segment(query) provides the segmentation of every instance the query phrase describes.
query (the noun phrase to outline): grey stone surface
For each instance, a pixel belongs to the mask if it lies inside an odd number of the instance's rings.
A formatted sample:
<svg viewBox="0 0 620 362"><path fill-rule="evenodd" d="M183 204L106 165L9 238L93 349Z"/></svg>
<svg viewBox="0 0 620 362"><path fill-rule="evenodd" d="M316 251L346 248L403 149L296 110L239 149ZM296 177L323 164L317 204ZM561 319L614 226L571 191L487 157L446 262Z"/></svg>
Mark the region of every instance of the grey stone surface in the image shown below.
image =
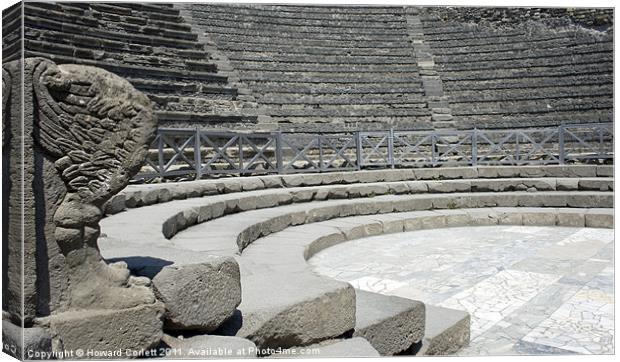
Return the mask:
<svg viewBox="0 0 620 362"><path fill-rule="evenodd" d="M225 359L229 358L234 359L257 358L257 346L252 342L243 338L227 336L209 335L200 335L189 337L179 338L164 334L161 341L171 348L170 354L165 357L173 359Z"/></svg>
<svg viewBox="0 0 620 362"><path fill-rule="evenodd" d="M210 332L216 329L225 321L232 316L236 308L241 303L241 289L239 267L236 261L232 258L218 257L213 256L205 259L202 263L176 266L165 266L152 280L155 296L165 304L165 328L177 330L198 330Z"/></svg>
<svg viewBox="0 0 620 362"><path fill-rule="evenodd" d="M254 342L260 348L268 348L302 346L338 336L354 328L355 322L355 292L349 284L340 282L306 273L269 273L256 269L253 275L242 276L242 302L239 306L240 313L227 322L222 328L224 334L246 338Z"/></svg>
<svg viewBox="0 0 620 362"><path fill-rule="evenodd" d="M163 304L159 302L151 304L143 304L136 307L124 309L79 310L60 313L40 320L41 324L47 328L52 338L53 351L89 351L96 353L105 353L111 350L120 350L124 354L120 357L128 357L125 351L137 352L154 347L159 343L162 336L162 317L164 310Z"/></svg>
<svg viewBox="0 0 620 362"><path fill-rule="evenodd" d="M421 340L424 334L425 308L423 303L416 301L394 296L388 296L356 289L356 323L353 337L363 337L383 356L393 355L405 351L415 343Z"/></svg>
<svg viewBox="0 0 620 362"><path fill-rule="evenodd" d="M420 355L445 355L452 354L464 347L469 343L470 335L470 318L469 313L463 311L440 307L426 305L426 320L424 337L421 348L417 354Z"/></svg>

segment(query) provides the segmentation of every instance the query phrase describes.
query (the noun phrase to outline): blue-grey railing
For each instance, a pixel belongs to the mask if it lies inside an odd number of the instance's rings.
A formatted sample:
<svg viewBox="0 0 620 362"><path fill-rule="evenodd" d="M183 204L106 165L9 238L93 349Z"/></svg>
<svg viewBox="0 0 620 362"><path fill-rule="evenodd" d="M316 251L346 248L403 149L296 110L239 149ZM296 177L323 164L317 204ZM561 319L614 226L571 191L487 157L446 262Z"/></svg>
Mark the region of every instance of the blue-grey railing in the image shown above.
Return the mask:
<svg viewBox="0 0 620 362"><path fill-rule="evenodd" d="M145 166L137 176L137 180L149 181L158 178L199 178L218 175L243 175L308 172L348 171L370 168L425 167L450 166L560 164L579 162L601 162L613 158L613 123L593 123L564 125L553 127L490 130L484 129L446 131L402 131L398 130L311 134L278 132L258 133L206 131L195 129L159 129Z"/></svg>

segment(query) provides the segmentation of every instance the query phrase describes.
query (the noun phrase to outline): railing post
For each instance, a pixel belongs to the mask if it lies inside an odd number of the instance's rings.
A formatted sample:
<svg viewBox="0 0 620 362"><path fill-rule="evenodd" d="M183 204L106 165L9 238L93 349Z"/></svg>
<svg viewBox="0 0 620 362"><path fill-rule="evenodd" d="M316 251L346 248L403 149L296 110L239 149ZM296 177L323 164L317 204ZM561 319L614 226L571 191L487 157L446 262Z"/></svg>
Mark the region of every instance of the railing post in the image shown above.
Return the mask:
<svg viewBox="0 0 620 362"><path fill-rule="evenodd" d="M282 174L284 170L283 169L283 145L282 132L278 130L275 134L276 140L276 164L277 172L278 174Z"/></svg>
<svg viewBox="0 0 620 362"><path fill-rule="evenodd" d="M243 176L244 166L244 161L243 156L244 158L243 151L243 135L239 133L236 135L238 143L239 163L239 167L238 165L239 171L239 176Z"/></svg>
<svg viewBox="0 0 620 362"><path fill-rule="evenodd" d="M558 130L559 142L559 162L560 166L565 164L565 159L566 155L565 151L564 126L565 125L560 125Z"/></svg>
<svg viewBox="0 0 620 362"><path fill-rule="evenodd" d="M388 135L388 160L391 167L391 168L395 168L394 147L394 129L390 128Z"/></svg>
<svg viewBox="0 0 620 362"><path fill-rule="evenodd" d="M435 130L432 130L431 137L431 164L433 167L437 165L437 152L436 147L437 135Z"/></svg>
<svg viewBox="0 0 620 362"><path fill-rule="evenodd" d="M361 134L360 130L355 132L356 146L356 154L357 170L361 170L362 168L363 161L362 146L362 141Z"/></svg>
<svg viewBox="0 0 620 362"><path fill-rule="evenodd" d="M160 177L164 178L164 162L163 143L164 143L163 139L163 135L161 130L158 130L158 161L159 169L158 169Z"/></svg>
<svg viewBox="0 0 620 362"><path fill-rule="evenodd" d="M322 138L323 136L320 134L317 135L317 140L319 151L319 172L324 171L323 159L323 155Z"/></svg>
<svg viewBox="0 0 620 362"><path fill-rule="evenodd" d="M475 127L471 135L472 153L471 158L472 156L472 166L477 166L477 141L478 133L476 128Z"/></svg>
<svg viewBox="0 0 620 362"><path fill-rule="evenodd" d="M520 165L520 134L517 130L515 133L515 162L517 166Z"/></svg>
<svg viewBox="0 0 620 362"><path fill-rule="evenodd" d="M196 174L195 179L198 180L202 178L202 168L201 145L201 135L200 131L198 127L197 126L195 130L194 141L194 156L195 168Z"/></svg>

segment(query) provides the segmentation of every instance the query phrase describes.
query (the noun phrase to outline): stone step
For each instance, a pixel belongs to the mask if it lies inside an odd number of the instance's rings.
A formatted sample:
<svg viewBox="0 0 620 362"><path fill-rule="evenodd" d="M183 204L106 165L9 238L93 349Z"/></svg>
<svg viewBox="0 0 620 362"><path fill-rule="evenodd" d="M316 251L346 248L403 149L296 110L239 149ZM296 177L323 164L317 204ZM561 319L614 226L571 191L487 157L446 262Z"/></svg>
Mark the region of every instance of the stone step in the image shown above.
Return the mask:
<svg viewBox="0 0 620 362"><path fill-rule="evenodd" d="M99 51L126 54L147 55L154 55L179 59L186 59L187 62L192 61L211 59L209 55L205 50L191 49L165 48L147 45L131 43L124 41L113 40L79 34L71 34L47 29L45 30L27 28L25 37L29 39L42 41L70 46L77 46Z"/></svg>
<svg viewBox="0 0 620 362"><path fill-rule="evenodd" d="M247 21L260 22L263 24L270 24L274 26L284 25L295 26L295 25L306 26L334 27L337 28L346 27L357 28L361 27L372 28L405 29L406 25L404 18L400 17L397 12L388 16L378 16L374 14L372 16L348 14L337 16L328 16L314 15L310 13L284 13L275 11L255 10L251 10L228 7L220 7L210 6L206 9L199 6L192 6L191 10L194 18L208 20L233 21Z"/></svg>
<svg viewBox="0 0 620 362"><path fill-rule="evenodd" d="M179 71L185 71L189 70L199 72L204 72L215 73L217 70L217 66L210 62L203 61L178 59L157 55L135 55L130 57L123 51L104 51L100 49L60 44L52 42L28 39L24 39L24 46L30 51L52 54L57 54L63 56L81 58L85 59L130 65L156 67L169 69Z"/></svg>
<svg viewBox="0 0 620 362"><path fill-rule="evenodd" d="M284 62L309 63L336 64L348 64L352 65L375 64L412 64L417 65L417 60L411 56L377 55L361 55L357 56L337 55L324 56L314 55L291 54L263 51L262 53L240 52L231 52L228 56L231 61L250 61L273 62Z"/></svg>
<svg viewBox="0 0 620 362"><path fill-rule="evenodd" d="M369 64L352 66L344 64L329 64L294 62L277 62L245 61L242 62L236 61L231 62L238 71L247 71L276 72L283 71L299 73L313 72L316 73L329 73L338 72L342 74L351 73L383 73L387 72L394 73L418 73L418 69L417 64L385 64L375 65Z"/></svg>
<svg viewBox="0 0 620 362"><path fill-rule="evenodd" d="M355 324L355 291L349 284L324 277L320 277L307 272L283 274L257 270L252 273L253 267L241 264L244 268L241 275L242 293L242 301L238 308L240 312L223 325L217 333L225 335L232 335L252 340L259 348L284 348L309 345L327 339L337 337L354 328Z"/></svg>
<svg viewBox="0 0 620 362"><path fill-rule="evenodd" d="M456 310L442 307L433 306L426 304L426 310L425 331L421 346L419 350L415 351L415 355L421 356L442 355L448 355L453 354L469 344L470 336L470 315L465 311Z"/></svg>
<svg viewBox="0 0 620 362"><path fill-rule="evenodd" d="M301 45L311 47L315 47L341 49L349 49L368 48L366 49L398 48L407 43L407 39L379 40L350 38L341 40L331 39L327 41L319 39L310 39L287 37L273 37L269 35L247 34L240 34L218 33L214 31L208 32L209 38L213 39L219 43L225 44L234 43L251 45L274 46L272 45L285 46L290 46Z"/></svg>
<svg viewBox="0 0 620 362"><path fill-rule="evenodd" d="M482 81L486 80L509 79L522 78L535 79L539 77L564 76L577 76L587 74L592 74L596 75L603 74L608 74L612 66L608 61L603 63L587 64L578 64L554 67L547 68L543 67L528 69L494 70L445 71L442 75L442 81L471 80L478 80Z"/></svg>
<svg viewBox="0 0 620 362"><path fill-rule="evenodd" d="M200 27L208 34L237 35L246 36L269 37L283 37L289 39L302 39L328 42L333 40L338 41L366 41L377 42L386 41L390 42L399 41L405 41L409 38L404 34L340 34L336 33L326 34L318 32L316 33L302 33L292 32L286 33L270 30L246 29L235 27L225 27L212 25L209 23L199 23Z"/></svg>
<svg viewBox="0 0 620 362"><path fill-rule="evenodd" d="M219 86L212 84L205 84L197 82L186 82L153 78L131 77L127 79L138 89L149 94L174 94L178 95L187 94L212 94L236 96L237 94L237 89L223 84Z"/></svg>
<svg viewBox="0 0 620 362"><path fill-rule="evenodd" d="M268 113L273 117L360 117L399 117L422 116L430 114L428 110L417 107L408 108L402 107L389 107L385 108L381 107L361 108L357 108L353 106L342 105L341 107L319 108L312 107L302 108L293 108L287 109L279 107L268 107Z"/></svg>
<svg viewBox="0 0 620 362"><path fill-rule="evenodd" d="M390 48L385 46L381 48L361 47L343 48L308 46L303 44L286 46L280 45L271 45L268 52L277 53L294 54L321 55L332 56L345 54L351 56L378 55L405 56L412 56L413 52L410 48L410 44L406 42L396 44ZM219 49L230 52L237 52L260 53L265 52L265 44L260 44L246 43L242 44L236 43L227 43L219 46Z"/></svg>
<svg viewBox="0 0 620 362"><path fill-rule="evenodd" d="M342 83L350 83L356 86L360 84L368 83L379 84L383 83L398 84L400 83L409 84L421 83L418 73L404 75L396 73L361 73L357 74L353 73L347 73L341 74L336 72L332 73L323 72L319 73L283 72L278 73L272 72L266 72L244 71L239 75L244 81L265 82L300 83L319 83L323 84Z"/></svg>
<svg viewBox="0 0 620 362"><path fill-rule="evenodd" d="M576 45L570 48L533 49L529 48L521 50L511 50L500 52L495 52L484 54L471 54L466 52L460 53L443 54L435 55L434 58L438 63L449 62L454 64L465 63L480 61L491 61L489 62L528 59L533 59L564 56L578 54L583 55L598 54L610 51L612 47L610 43L595 43L593 44L584 44Z"/></svg>
<svg viewBox="0 0 620 362"><path fill-rule="evenodd" d="M423 94L424 90L420 84L408 85L404 85L400 83L391 84L387 83L377 84L351 84L347 83L341 84L329 84L303 83L299 82L293 83L263 82L254 82L248 81L246 82L255 92L266 93L272 93L274 92L294 94L388 94L400 93L411 94Z"/></svg>
<svg viewBox="0 0 620 362"><path fill-rule="evenodd" d="M484 90L495 91L519 91L527 89L531 89L535 91L539 88L544 89L570 87L579 84L584 86L608 85L613 83L611 74L591 74L591 75L559 77L538 77L534 83L532 79L522 78L507 80L475 80L443 81L444 89L451 92Z"/></svg>
<svg viewBox="0 0 620 362"><path fill-rule="evenodd" d="M266 18L281 19L314 20L335 21L333 20L346 21L357 21L362 17L370 16L377 21L384 22L400 22L399 17L395 17L393 12L381 14L374 13L368 14L358 12L351 8L352 11L342 12L330 12L300 11L286 7L282 8L274 9L268 6L260 5L224 4L217 4L195 4L191 7L192 11L207 14L240 14L248 16ZM322 10L318 8L314 10Z"/></svg>
<svg viewBox="0 0 620 362"><path fill-rule="evenodd" d="M481 182L485 179L508 178L580 178L613 177L613 166L607 165L596 166L592 165L569 165L565 166L548 165L544 166L516 166L441 167L437 168L368 170L350 172L336 172L313 174L300 174L231 178L219 180L203 180L174 183L166 183L150 185L130 185L114 198L127 200L126 207L131 208L178 199L182 199L219 194L275 188L283 188L343 184L432 180L477 179ZM394 194L403 192L394 190ZM518 179L512 182L519 183ZM473 187L479 184L473 183Z"/></svg>
<svg viewBox="0 0 620 362"><path fill-rule="evenodd" d="M71 14L61 7L51 8L48 6L41 6L37 3L27 3L24 9L26 16L39 17L43 19L49 19L56 20L61 19L66 23L80 25L89 25L94 27L122 29L126 33L134 35L156 35L168 39L188 40L193 41L197 40L197 35L187 31L181 31L163 28L158 25L135 24L119 19L115 21L93 17L91 12L84 12L80 15L75 15Z"/></svg>
<svg viewBox="0 0 620 362"><path fill-rule="evenodd" d="M250 183L193 182L157 187L149 187L141 186L129 188L122 194L117 195L105 210L108 216L128 208L134 208L188 198L199 198L203 196L222 195L207 201L203 199L186 201L187 205L200 205L200 207L213 207L223 201L230 205L226 209L250 210L312 200L319 201L329 199L348 199L389 194L442 193L470 191L475 192L493 192L534 190L539 191L575 191L579 190L600 191L613 191L613 178L586 178L528 179L484 179L437 181L400 181L375 183L366 181L373 181L373 178L355 180L358 184L345 182L346 185L316 186L306 184L303 188L298 188L299 184L283 184L278 177L265 177L269 185L260 183L261 179L246 179ZM242 189L247 192L241 194L234 194ZM432 174L424 175L420 173L421 177L432 177ZM285 187L288 189L272 189ZM259 203L258 197L263 199Z"/></svg>
<svg viewBox="0 0 620 362"><path fill-rule="evenodd" d="M183 19L177 15L166 16L162 14L150 11L142 12L138 12L127 8L114 6L114 4L92 3L85 7L79 7L72 4L56 4L58 8L66 11L69 9L80 9L82 14L89 10L93 17L110 19L136 24L150 24L165 29L180 31L189 31L190 27L184 23Z"/></svg>
<svg viewBox="0 0 620 362"><path fill-rule="evenodd" d="M511 114L501 115L490 115L458 116L459 121L458 125L459 129L470 129L474 127L494 129L508 129L518 127L554 127L563 122L576 124L579 123L589 123L612 122L613 118L605 108L597 110L582 110L557 112L546 114L540 113L534 118L530 115Z"/></svg>
<svg viewBox="0 0 620 362"><path fill-rule="evenodd" d="M401 37L405 35L406 27L401 24L394 26L383 25L378 27L371 24L375 23L370 21L366 24L362 23L349 23L338 26L320 25L295 24L294 22L280 23L275 24L268 20L258 19L256 20L244 18L241 22L235 19L220 19L213 17L193 16L199 22L207 24L211 27L216 27L222 29L228 28L246 30L255 30L260 33L281 31L284 32L295 32L299 34L308 34L308 38L313 38L318 34L335 36L341 38L348 36L362 36L366 35L373 36L384 36L395 35ZM367 26L369 22L371 26Z"/></svg>
<svg viewBox="0 0 620 362"><path fill-rule="evenodd" d="M158 36L138 34L129 34L120 32L116 32L97 28L91 28L86 26L60 22L60 21L26 15L24 19L25 26L29 28L53 30L71 34L80 34L112 40L129 42L138 44L156 46L163 46L184 49L203 49L203 45L192 41L177 39L169 39Z"/></svg>
<svg viewBox="0 0 620 362"><path fill-rule="evenodd" d="M118 63L112 63L104 61L86 59L78 57L72 57L60 55L51 55L47 53L26 50L26 56L38 56L48 58L60 62L72 63L99 67L123 76L130 80L134 77L142 78L146 77L153 78L192 81L199 81L215 83L227 83L227 77L213 73L189 71L146 66L142 66Z"/></svg>
<svg viewBox="0 0 620 362"><path fill-rule="evenodd" d="M353 337L363 337L383 356L394 355L409 349L413 345L422 340L424 333L425 307L421 302L393 296L389 296L356 289L356 322Z"/></svg>
<svg viewBox="0 0 620 362"><path fill-rule="evenodd" d="M519 87L511 89L502 89L501 93L494 89L459 90L453 89L449 89L451 94L450 102L468 101L472 99L478 98L482 101L498 101L506 99L528 100L542 98L557 98L577 95L590 96L603 95L607 94L609 89L613 88L612 84L606 83L593 85L585 84L576 87L568 85L558 85L552 88L548 87L530 87L532 88Z"/></svg>
<svg viewBox="0 0 620 362"><path fill-rule="evenodd" d="M473 63L457 63L447 62L439 63L442 70L447 72L470 71L495 70L508 70L528 68L553 67L597 63L612 62L613 56L607 52L595 54L585 54L577 55L567 52L567 54L545 58L530 58L511 60L498 60L485 62L481 63L477 62Z"/></svg>
<svg viewBox="0 0 620 362"><path fill-rule="evenodd" d="M386 104L395 105L408 104L423 107L426 103L425 98L418 94L410 94L404 93L400 96L394 98L394 94L374 94L362 95L346 94L322 95L302 94L280 93L268 93L260 96L260 103L266 105L270 104L293 105L354 105L379 105Z"/></svg>
<svg viewBox="0 0 620 362"><path fill-rule="evenodd" d="M175 244L184 248L201 251L218 250L226 250L222 255L232 255L236 252L240 253L249 245L259 238L285 229L290 226L310 223L348 216L440 209L450 209L468 207L565 207L587 208L598 207L611 208L613 204L613 192L591 192L587 191L575 192L553 191L555 192L506 192L499 195L495 193L456 193L423 195L391 195L349 200L331 200L255 210L225 216L192 227L174 237ZM174 218L168 223L178 223L180 218ZM178 231L183 225L183 221L176 226ZM191 222L184 221L186 225L191 225Z"/></svg>
<svg viewBox="0 0 620 362"><path fill-rule="evenodd" d="M155 112L161 125L162 122L186 122L206 125L210 123L218 124L221 123L233 123L237 122L250 123L257 123L257 116L249 115L243 115L239 112L232 111L226 112L217 111L213 113L200 112L193 111L189 112L185 111L175 111L161 110Z"/></svg>
<svg viewBox="0 0 620 362"><path fill-rule="evenodd" d="M509 101L499 102L494 102L490 104L485 104L485 108L472 109L470 105L473 101L459 103L451 102L451 109L454 116L500 115L521 114L535 114L557 112L567 112L593 110L608 109L613 108L613 100L611 97L602 99L599 97L579 97L581 98L553 99L526 101L515 103Z"/></svg>

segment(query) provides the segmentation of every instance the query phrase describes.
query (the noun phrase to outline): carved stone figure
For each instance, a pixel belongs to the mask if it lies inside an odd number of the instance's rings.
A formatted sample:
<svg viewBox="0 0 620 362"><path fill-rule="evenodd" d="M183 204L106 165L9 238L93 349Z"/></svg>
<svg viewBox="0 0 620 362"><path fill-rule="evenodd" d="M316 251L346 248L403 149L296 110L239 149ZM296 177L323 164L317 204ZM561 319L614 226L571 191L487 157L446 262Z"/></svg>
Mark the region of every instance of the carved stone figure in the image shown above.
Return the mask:
<svg viewBox="0 0 620 362"><path fill-rule="evenodd" d="M101 69L77 65L58 65L42 58L28 58L22 65L19 61L3 64L3 202L4 214L3 257L7 262L5 272L8 284L2 306L13 323L27 327L39 325L47 329L57 347L95 348L107 342L106 327L119 328L113 321L118 313L140 316L142 326L127 326L127 333L141 334L144 338L122 337L126 345L113 347L145 348L158 342L161 335L161 303L157 302L150 288L142 283L134 283L125 264L109 265L101 258L96 244L103 203L125 187L144 161L148 147L156 129L156 121L150 101L123 79ZM97 336L82 336L79 328L86 328L90 317L99 323ZM23 122L21 111L21 71L24 79Z"/></svg>

